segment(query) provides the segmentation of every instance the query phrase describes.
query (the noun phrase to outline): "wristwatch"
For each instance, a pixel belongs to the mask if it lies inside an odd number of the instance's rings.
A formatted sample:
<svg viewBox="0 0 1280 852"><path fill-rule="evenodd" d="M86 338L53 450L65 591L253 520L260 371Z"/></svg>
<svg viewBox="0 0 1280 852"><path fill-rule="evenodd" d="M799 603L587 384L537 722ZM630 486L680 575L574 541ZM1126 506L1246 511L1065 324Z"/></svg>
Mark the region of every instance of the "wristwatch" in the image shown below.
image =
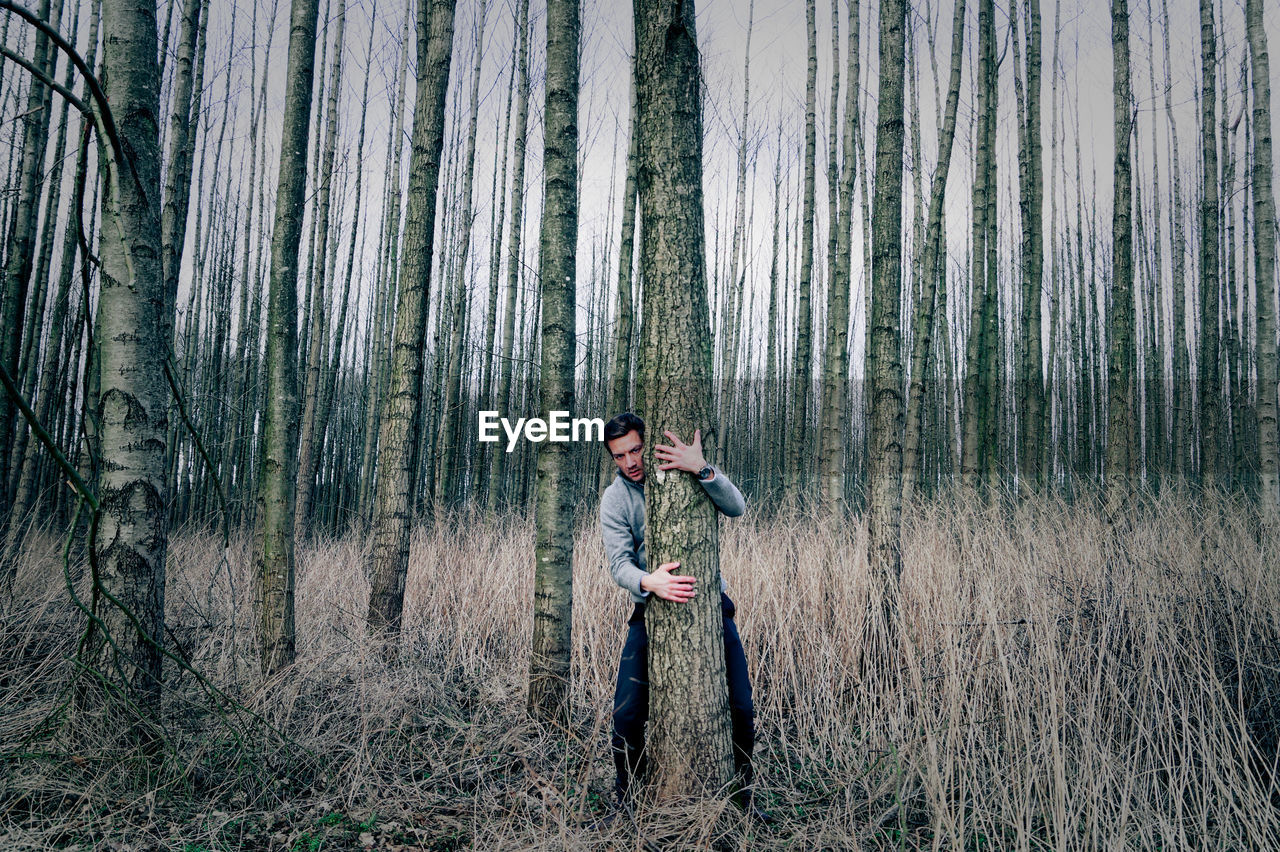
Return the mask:
<svg viewBox="0 0 1280 852"><path fill-rule="evenodd" d="M712 478L714 474L714 471L711 466L707 465L699 470L697 474L699 481L706 481Z"/></svg>

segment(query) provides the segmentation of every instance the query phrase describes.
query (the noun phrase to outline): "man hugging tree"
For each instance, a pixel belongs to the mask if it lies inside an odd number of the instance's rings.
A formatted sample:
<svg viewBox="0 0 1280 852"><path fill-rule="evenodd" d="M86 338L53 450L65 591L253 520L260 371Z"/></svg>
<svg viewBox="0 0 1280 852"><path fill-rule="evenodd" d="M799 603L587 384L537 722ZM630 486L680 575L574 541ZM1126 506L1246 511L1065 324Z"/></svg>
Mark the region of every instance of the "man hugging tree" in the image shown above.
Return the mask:
<svg viewBox="0 0 1280 852"><path fill-rule="evenodd" d="M646 571L644 485L647 467L643 456L645 422L630 412L618 415L605 425L604 444L620 472L601 497L600 510L602 537L614 581L629 592L634 603L618 673L613 708L612 748L617 776L614 793L620 806L625 808L632 793L632 779L646 775L645 726L649 716L648 637L644 621L646 602L651 595L676 604L688 603L696 594L694 577L671 573L680 567L678 562L663 563L653 572ZM727 585L722 574L720 586L725 660L732 728L733 761L739 787L736 800L759 818L768 819L768 815L751 807L752 754L754 743L754 709L745 656L734 621L735 606L725 592ZM723 472L707 464L702 452L700 430L695 431L692 444L686 444L670 431L664 433L672 444L655 446L659 471L680 470L694 475L721 514L734 518L746 510L742 494Z"/></svg>

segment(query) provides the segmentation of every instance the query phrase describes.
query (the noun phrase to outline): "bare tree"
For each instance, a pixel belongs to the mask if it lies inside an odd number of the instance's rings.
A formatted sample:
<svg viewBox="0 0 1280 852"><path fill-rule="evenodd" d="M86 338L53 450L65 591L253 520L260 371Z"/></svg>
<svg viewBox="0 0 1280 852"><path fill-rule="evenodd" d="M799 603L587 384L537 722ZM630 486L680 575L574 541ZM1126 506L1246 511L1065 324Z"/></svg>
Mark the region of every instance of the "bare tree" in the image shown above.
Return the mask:
<svg viewBox="0 0 1280 852"><path fill-rule="evenodd" d="M1135 335L1132 240L1132 184L1130 154L1132 131L1132 102L1129 69L1129 26L1127 0L1112 0L1111 8L1114 79L1114 199L1112 223L1113 255L1111 306L1108 316L1109 328L1106 477L1108 496L1113 506L1119 506L1133 485L1134 463L1133 427L1135 398L1134 339Z"/></svg>
<svg viewBox="0 0 1280 852"><path fill-rule="evenodd" d="M922 437L925 383L934 317L934 304L939 279L945 276L945 241L942 220L946 186L954 138L963 60L964 0L957 0L954 11L950 76L944 119L939 138L939 152L930 195L928 227L924 247L921 278L921 293L912 343L911 384L908 400L903 457L903 495L910 496L921 478ZM939 303L940 313L945 314L945 304Z"/></svg>
<svg viewBox="0 0 1280 852"><path fill-rule="evenodd" d="M1252 177L1254 217L1256 297L1257 301L1256 322L1258 385L1257 422L1259 447L1260 497L1263 507L1275 511L1280 483L1277 473L1278 458L1277 439L1277 400L1275 244L1276 226L1275 203L1272 184L1272 168L1269 61L1261 0L1246 0L1247 31L1251 66L1254 143Z"/></svg>
<svg viewBox="0 0 1280 852"><path fill-rule="evenodd" d="M579 52L579 0L550 0L547 12L547 61L544 160L544 209L541 226L539 276L542 292L541 410L544 419L553 411L573 411L575 398L577 193ZM574 494L569 443L547 442L537 452L536 529L533 614L534 620L528 703L530 711L541 718L567 724L572 612L572 571L574 539Z"/></svg>
<svg viewBox="0 0 1280 852"><path fill-rule="evenodd" d="M788 484L794 491L808 488L809 465L808 408L812 369L812 327L811 288L815 234L816 106L817 53L815 0L806 0L806 24L808 36L808 67L806 87L806 100L803 209L801 215L801 252L794 369L795 373L793 389L795 404L788 440Z"/></svg>
<svg viewBox="0 0 1280 852"><path fill-rule="evenodd" d="M371 587L368 614L369 630L387 634L388 641L398 638L408 560L413 491L418 479L418 434L426 325L426 310L433 249L437 188L444 137L444 111L453 41L455 0L421 0L417 23L417 89L409 168L410 184L406 206L403 267L396 314L390 385L384 399L378 446L377 481Z"/></svg>
<svg viewBox="0 0 1280 852"><path fill-rule="evenodd" d="M670 0L637 0L635 8L639 191L642 223L641 268L644 287L638 388L644 387L645 415L656 434L665 429L686 437L710 423L712 414L712 352L706 282L702 184L702 139L699 62L693 3ZM721 606L717 594L703 594L681 604L651 601L646 610L651 731L649 752L656 792L665 799L727 784L733 769ZM645 485L646 540L649 564L679 561L682 573L696 577L699 589L720 589L718 533L715 505L692 477L655 470ZM716 437L708 429L704 443Z"/></svg>
<svg viewBox="0 0 1280 852"><path fill-rule="evenodd" d="M1221 394L1219 348L1219 256L1218 152L1214 133L1216 47L1213 20L1213 0L1199 0L1202 57L1201 105L1202 175L1200 269L1201 329L1199 371L1201 482L1207 489L1218 485L1219 467L1219 411Z"/></svg>
<svg viewBox="0 0 1280 852"><path fill-rule="evenodd" d="M266 361L267 404L263 415L262 464L259 472L253 558L258 585L259 637L263 671L270 673L292 662L295 654L294 613L294 519L297 458L297 263L306 188L306 166L318 0L293 0L291 8L285 107L274 227L272 234Z"/></svg>
<svg viewBox="0 0 1280 852"><path fill-rule="evenodd" d="M901 0L880 0L878 111L877 115L875 195L873 204L871 348L868 361L869 397L871 405L868 470L868 554L874 582L882 585L884 607L896 606L896 590L901 571L902 428L904 412L900 317L902 238L902 189L904 126L904 79L906 4Z"/></svg>
<svg viewBox="0 0 1280 852"><path fill-rule="evenodd" d="M81 648L88 666L123 679L127 701L110 703L133 737L148 734L125 707L132 705L148 716L159 713L164 639L165 560L168 529L165 486L166 435L169 393L164 376L164 343L161 337L161 313L164 300L160 256L159 161L159 69L156 61L157 31L154 4L119 0L104 0L102 8L104 94L117 123L118 147L99 164L107 191L102 197L99 293L95 328L99 389L96 410L102 459L98 482L99 510L93 546L97 567L93 603L95 615ZM81 698L105 694L97 690L84 690Z"/></svg>

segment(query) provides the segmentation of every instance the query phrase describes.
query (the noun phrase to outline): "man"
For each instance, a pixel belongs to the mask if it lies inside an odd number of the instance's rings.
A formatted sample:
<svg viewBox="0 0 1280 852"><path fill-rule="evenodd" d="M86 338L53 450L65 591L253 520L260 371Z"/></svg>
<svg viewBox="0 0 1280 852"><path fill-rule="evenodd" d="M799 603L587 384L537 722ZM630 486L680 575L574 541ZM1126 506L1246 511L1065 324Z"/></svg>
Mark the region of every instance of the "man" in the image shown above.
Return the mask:
<svg viewBox="0 0 1280 852"><path fill-rule="evenodd" d="M613 708L612 748L617 776L615 796L624 808L631 791L631 779L645 774L644 728L648 715L647 636L644 620L645 602L652 595L674 603L685 603L695 596L695 577L676 574L679 562L664 563L651 573L646 570L644 481L646 470L643 456L645 423L629 411L614 418L604 428L605 446L620 472L601 497L600 514L603 541L613 580L629 592L634 603L618 673ZM737 799L755 815L767 820L769 815L750 807L751 759L754 743L754 710L744 651L734 622L735 606L725 592L727 584L721 575L721 598L735 768L742 789ZM744 497L723 472L707 464L701 449L700 430L695 431L692 444L686 444L670 431L664 433L673 444L655 446L660 470L682 470L695 475L718 510L732 518L745 512Z"/></svg>

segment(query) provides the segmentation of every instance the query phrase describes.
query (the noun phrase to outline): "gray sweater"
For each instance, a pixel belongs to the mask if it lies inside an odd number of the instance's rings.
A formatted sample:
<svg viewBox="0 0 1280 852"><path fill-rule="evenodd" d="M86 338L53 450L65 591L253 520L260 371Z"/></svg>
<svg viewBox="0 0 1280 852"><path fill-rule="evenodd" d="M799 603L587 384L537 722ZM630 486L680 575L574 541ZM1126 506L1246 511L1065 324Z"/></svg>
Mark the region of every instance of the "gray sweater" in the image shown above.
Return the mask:
<svg viewBox="0 0 1280 852"><path fill-rule="evenodd" d="M640 581L646 575L645 536L645 508L643 486L628 479L619 472L612 483L605 489L600 502L600 516L603 543L612 576L617 584L628 591L635 602L643 602L650 593L641 589ZM740 491L719 468L713 467L716 475L709 481L701 483L718 510L729 517L741 516L745 510L745 501ZM726 590L728 585L721 574L721 590Z"/></svg>

